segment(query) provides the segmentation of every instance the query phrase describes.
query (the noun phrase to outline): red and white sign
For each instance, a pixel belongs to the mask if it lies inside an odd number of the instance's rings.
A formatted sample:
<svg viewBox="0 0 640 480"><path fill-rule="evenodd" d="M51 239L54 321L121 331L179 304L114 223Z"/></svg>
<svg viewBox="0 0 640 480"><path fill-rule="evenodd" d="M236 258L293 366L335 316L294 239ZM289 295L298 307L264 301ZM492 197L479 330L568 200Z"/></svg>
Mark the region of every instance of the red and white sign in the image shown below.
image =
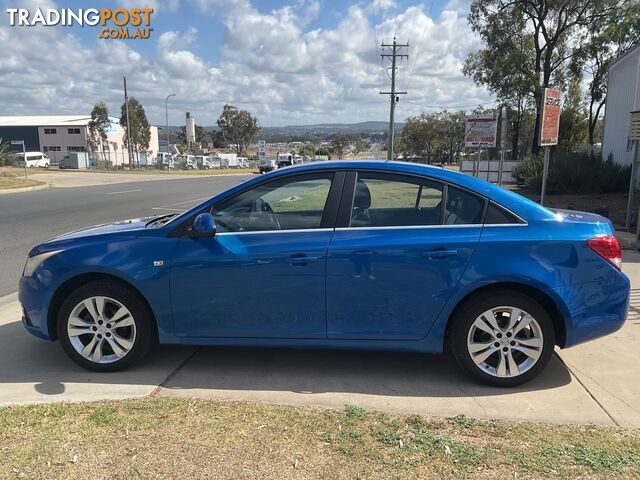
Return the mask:
<svg viewBox="0 0 640 480"><path fill-rule="evenodd" d="M465 147L493 148L496 146L497 124L497 117L494 115L476 115L466 117L465 134Z"/></svg>
<svg viewBox="0 0 640 480"><path fill-rule="evenodd" d="M560 113L560 108L562 92L559 90L550 89L546 88L544 94L542 118L540 133L540 146L550 146L558 144Z"/></svg>

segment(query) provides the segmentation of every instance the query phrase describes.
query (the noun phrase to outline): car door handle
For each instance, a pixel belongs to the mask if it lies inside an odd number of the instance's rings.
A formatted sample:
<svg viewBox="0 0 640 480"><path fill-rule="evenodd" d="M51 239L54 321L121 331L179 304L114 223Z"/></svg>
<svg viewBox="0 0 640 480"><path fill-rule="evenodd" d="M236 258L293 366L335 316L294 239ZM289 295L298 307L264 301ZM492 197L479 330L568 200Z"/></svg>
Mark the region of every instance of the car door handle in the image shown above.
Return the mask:
<svg viewBox="0 0 640 480"><path fill-rule="evenodd" d="M441 259L451 257L457 255L458 251L454 249L448 250L443 249L441 250L433 250L424 252L423 256L424 256L430 259Z"/></svg>
<svg viewBox="0 0 640 480"><path fill-rule="evenodd" d="M292 265L305 265L309 263L315 262L319 261L317 256L293 256L289 258L289 263Z"/></svg>

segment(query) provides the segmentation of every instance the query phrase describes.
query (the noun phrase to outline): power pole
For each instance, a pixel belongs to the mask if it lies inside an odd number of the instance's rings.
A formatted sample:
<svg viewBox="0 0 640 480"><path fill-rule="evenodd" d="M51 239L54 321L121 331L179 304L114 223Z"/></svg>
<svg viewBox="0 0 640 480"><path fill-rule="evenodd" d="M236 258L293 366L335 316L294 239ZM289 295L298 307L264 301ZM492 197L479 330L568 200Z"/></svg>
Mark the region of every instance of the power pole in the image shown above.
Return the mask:
<svg viewBox="0 0 640 480"><path fill-rule="evenodd" d="M395 106L399 99L399 95L407 94L407 92L397 92L395 89L395 79L397 71L396 66L396 59L408 58L408 54L398 53L404 48L408 48L410 44L397 44L395 36L392 44L388 44L382 43L382 49L388 48L391 49L391 53L384 53L380 56L384 59L388 58L391 59L390 77L391 81L391 90L388 92L379 92L381 94L390 96L390 113L389 136L387 156L387 160L390 161L394 158L393 152L394 148L394 126Z"/></svg>
<svg viewBox="0 0 640 480"><path fill-rule="evenodd" d="M130 130L131 130L131 125L129 120L128 97L127 92L126 77L123 77L124 83L125 110L126 112L127 132L127 136L128 142L127 140L129 164L131 170L133 165L132 160L132 150Z"/></svg>

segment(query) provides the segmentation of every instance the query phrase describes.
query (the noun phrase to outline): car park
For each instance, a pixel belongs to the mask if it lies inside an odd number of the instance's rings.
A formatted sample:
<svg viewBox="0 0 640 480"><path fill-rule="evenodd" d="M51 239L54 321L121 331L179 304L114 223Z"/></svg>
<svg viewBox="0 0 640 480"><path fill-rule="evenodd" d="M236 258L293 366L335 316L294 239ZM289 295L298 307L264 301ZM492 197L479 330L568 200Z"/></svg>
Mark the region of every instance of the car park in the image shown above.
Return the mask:
<svg viewBox="0 0 640 480"><path fill-rule="evenodd" d="M437 353L450 350L462 369L478 380L494 386L514 386L532 379L547 365L555 347L566 348L614 332L624 324L629 305L629 279L620 271L621 255L610 221L595 214L550 210L500 187L446 169L394 162L342 161L307 164L275 171L239 185L182 214L131 220L98 226L63 235L35 247L29 254L18 291L26 330L43 339L59 340L68 356L83 367L98 371L118 371L142 357L155 344L356 349Z"/></svg>
<svg viewBox="0 0 640 480"><path fill-rule="evenodd" d="M182 155L177 158L178 164L180 169L187 170L194 170L198 168L197 160L195 155Z"/></svg>
<svg viewBox="0 0 640 480"><path fill-rule="evenodd" d="M207 155L196 155L195 158L196 163L198 168L201 169L206 170L214 168L216 168L214 161L212 157Z"/></svg>

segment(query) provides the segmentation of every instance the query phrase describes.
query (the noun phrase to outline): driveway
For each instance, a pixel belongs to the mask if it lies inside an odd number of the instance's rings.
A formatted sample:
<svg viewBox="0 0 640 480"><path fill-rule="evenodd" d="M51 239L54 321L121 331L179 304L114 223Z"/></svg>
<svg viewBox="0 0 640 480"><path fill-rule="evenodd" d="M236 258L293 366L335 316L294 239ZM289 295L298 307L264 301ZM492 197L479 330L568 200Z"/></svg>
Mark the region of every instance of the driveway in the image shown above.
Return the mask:
<svg viewBox="0 0 640 480"><path fill-rule="evenodd" d="M633 297L629 320L619 332L608 337L558 353L539 377L525 386L514 389L496 389L476 384L461 374L452 359L440 356L399 353L163 347L158 349L143 363L125 372L110 374L96 374L83 370L65 357L59 345L36 339L24 332L19 322L20 311L14 294L0 299L0 404L129 398L152 394L173 397L200 397L220 400L249 401L342 408L346 403L383 411L439 416L465 415L478 418L493 418L558 423L603 424L640 427L640 383L637 379L637 367L639 363L638 334L640 330L640 254L626 251L624 269L632 279Z"/></svg>

